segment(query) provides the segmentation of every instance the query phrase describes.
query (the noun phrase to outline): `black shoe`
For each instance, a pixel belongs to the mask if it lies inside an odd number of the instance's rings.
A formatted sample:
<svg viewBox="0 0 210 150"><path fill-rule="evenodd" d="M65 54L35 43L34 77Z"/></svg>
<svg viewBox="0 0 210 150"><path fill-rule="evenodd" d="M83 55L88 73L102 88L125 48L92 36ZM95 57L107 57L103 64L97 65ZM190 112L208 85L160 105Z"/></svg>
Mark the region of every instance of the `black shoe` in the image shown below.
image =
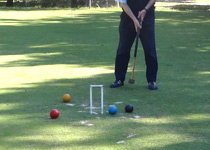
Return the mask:
<svg viewBox="0 0 210 150"><path fill-rule="evenodd" d="M119 80L114 82L110 85L110 88L116 88L124 85L123 81Z"/></svg>
<svg viewBox="0 0 210 150"><path fill-rule="evenodd" d="M151 90L157 90L158 88L155 82L149 82L148 85L148 89Z"/></svg>

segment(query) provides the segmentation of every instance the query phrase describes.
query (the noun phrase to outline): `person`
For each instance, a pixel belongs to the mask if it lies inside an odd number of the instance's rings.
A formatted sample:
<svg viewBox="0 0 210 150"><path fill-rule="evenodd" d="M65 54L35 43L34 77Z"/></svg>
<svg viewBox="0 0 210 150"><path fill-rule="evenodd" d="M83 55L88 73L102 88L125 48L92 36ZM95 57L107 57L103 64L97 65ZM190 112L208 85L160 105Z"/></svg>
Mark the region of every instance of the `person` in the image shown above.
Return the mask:
<svg viewBox="0 0 210 150"><path fill-rule="evenodd" d="M148 89L153 90L157 90L158 88L156 84L156 80L157 76L158 66L156 50L155 39L155 9L154 5L157 0L114 0L120 3L121 8L122 6L123 11L120 16L121 20L120 19L119 32L119 43L116 55L115 62L115 80L110 86L110 88L116 88L124 85L124 82L130 58L130 54L131 48L135 39L137 31L140 28L141 31L139 36L144 50L145 61L146 65L146 77L148 84ZM138 18L140 18L140 23Z"/></svg>

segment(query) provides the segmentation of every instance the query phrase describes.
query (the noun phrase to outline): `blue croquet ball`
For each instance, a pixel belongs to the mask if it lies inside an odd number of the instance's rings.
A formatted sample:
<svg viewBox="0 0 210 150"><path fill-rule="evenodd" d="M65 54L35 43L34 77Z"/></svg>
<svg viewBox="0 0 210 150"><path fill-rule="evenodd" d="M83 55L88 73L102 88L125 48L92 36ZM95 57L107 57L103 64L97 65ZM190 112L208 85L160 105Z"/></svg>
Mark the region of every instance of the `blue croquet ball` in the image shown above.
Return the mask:
<svg viewBox="0 0 210 150"><path fill-rule="evenodd" d="M113 115L115 115L117 113L117 109L116 106L112 105L110 106L109 107L108 112Z"/></svg>
<svg viewBox="0 0 210 150"><path fill-rule="evenodd" d="M134 108L133 107L131 104L129 104L125 106L125 112L130 113L132 113Z"/></svg>

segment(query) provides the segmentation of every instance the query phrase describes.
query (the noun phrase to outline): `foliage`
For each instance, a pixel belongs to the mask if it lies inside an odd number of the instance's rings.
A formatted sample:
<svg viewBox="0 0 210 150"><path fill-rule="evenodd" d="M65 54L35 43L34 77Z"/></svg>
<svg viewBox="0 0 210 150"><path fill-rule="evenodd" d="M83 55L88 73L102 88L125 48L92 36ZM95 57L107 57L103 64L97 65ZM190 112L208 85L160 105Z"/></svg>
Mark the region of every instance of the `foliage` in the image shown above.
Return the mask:
<svg viewBox="0 0 210 150"><path fill-rule="evenodd" d="M13 6L16 7L32 7L39 6L47 8L45 7L63 7L61 8L68 7L88 7L89 5L89 1L87 0L28 0L26 5L26 1L22 0L20 1L14 1ZM115 6L115 1L113 0L91 0L92 4L92 7L108 7ZM6 1L2 2L0 0L0 6L6 6Z"/></svg>

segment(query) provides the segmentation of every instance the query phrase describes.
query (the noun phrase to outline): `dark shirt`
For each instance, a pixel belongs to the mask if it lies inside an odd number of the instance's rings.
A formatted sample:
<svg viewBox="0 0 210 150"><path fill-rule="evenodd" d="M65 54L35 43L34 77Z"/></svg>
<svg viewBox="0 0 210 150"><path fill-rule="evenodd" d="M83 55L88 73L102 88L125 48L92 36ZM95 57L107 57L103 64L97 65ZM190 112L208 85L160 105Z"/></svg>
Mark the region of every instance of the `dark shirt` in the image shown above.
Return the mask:
<svg viewBox="0 0 210 150"><path fill-rule="evenodd" d="M150 0L127 0L127 3L130 8L136 17L138 16L138 12L142 10L143 10ZM148 11L148 12L153 11L154 11L154 4ZM125 13L124 10L123 13Z"/></svg>

